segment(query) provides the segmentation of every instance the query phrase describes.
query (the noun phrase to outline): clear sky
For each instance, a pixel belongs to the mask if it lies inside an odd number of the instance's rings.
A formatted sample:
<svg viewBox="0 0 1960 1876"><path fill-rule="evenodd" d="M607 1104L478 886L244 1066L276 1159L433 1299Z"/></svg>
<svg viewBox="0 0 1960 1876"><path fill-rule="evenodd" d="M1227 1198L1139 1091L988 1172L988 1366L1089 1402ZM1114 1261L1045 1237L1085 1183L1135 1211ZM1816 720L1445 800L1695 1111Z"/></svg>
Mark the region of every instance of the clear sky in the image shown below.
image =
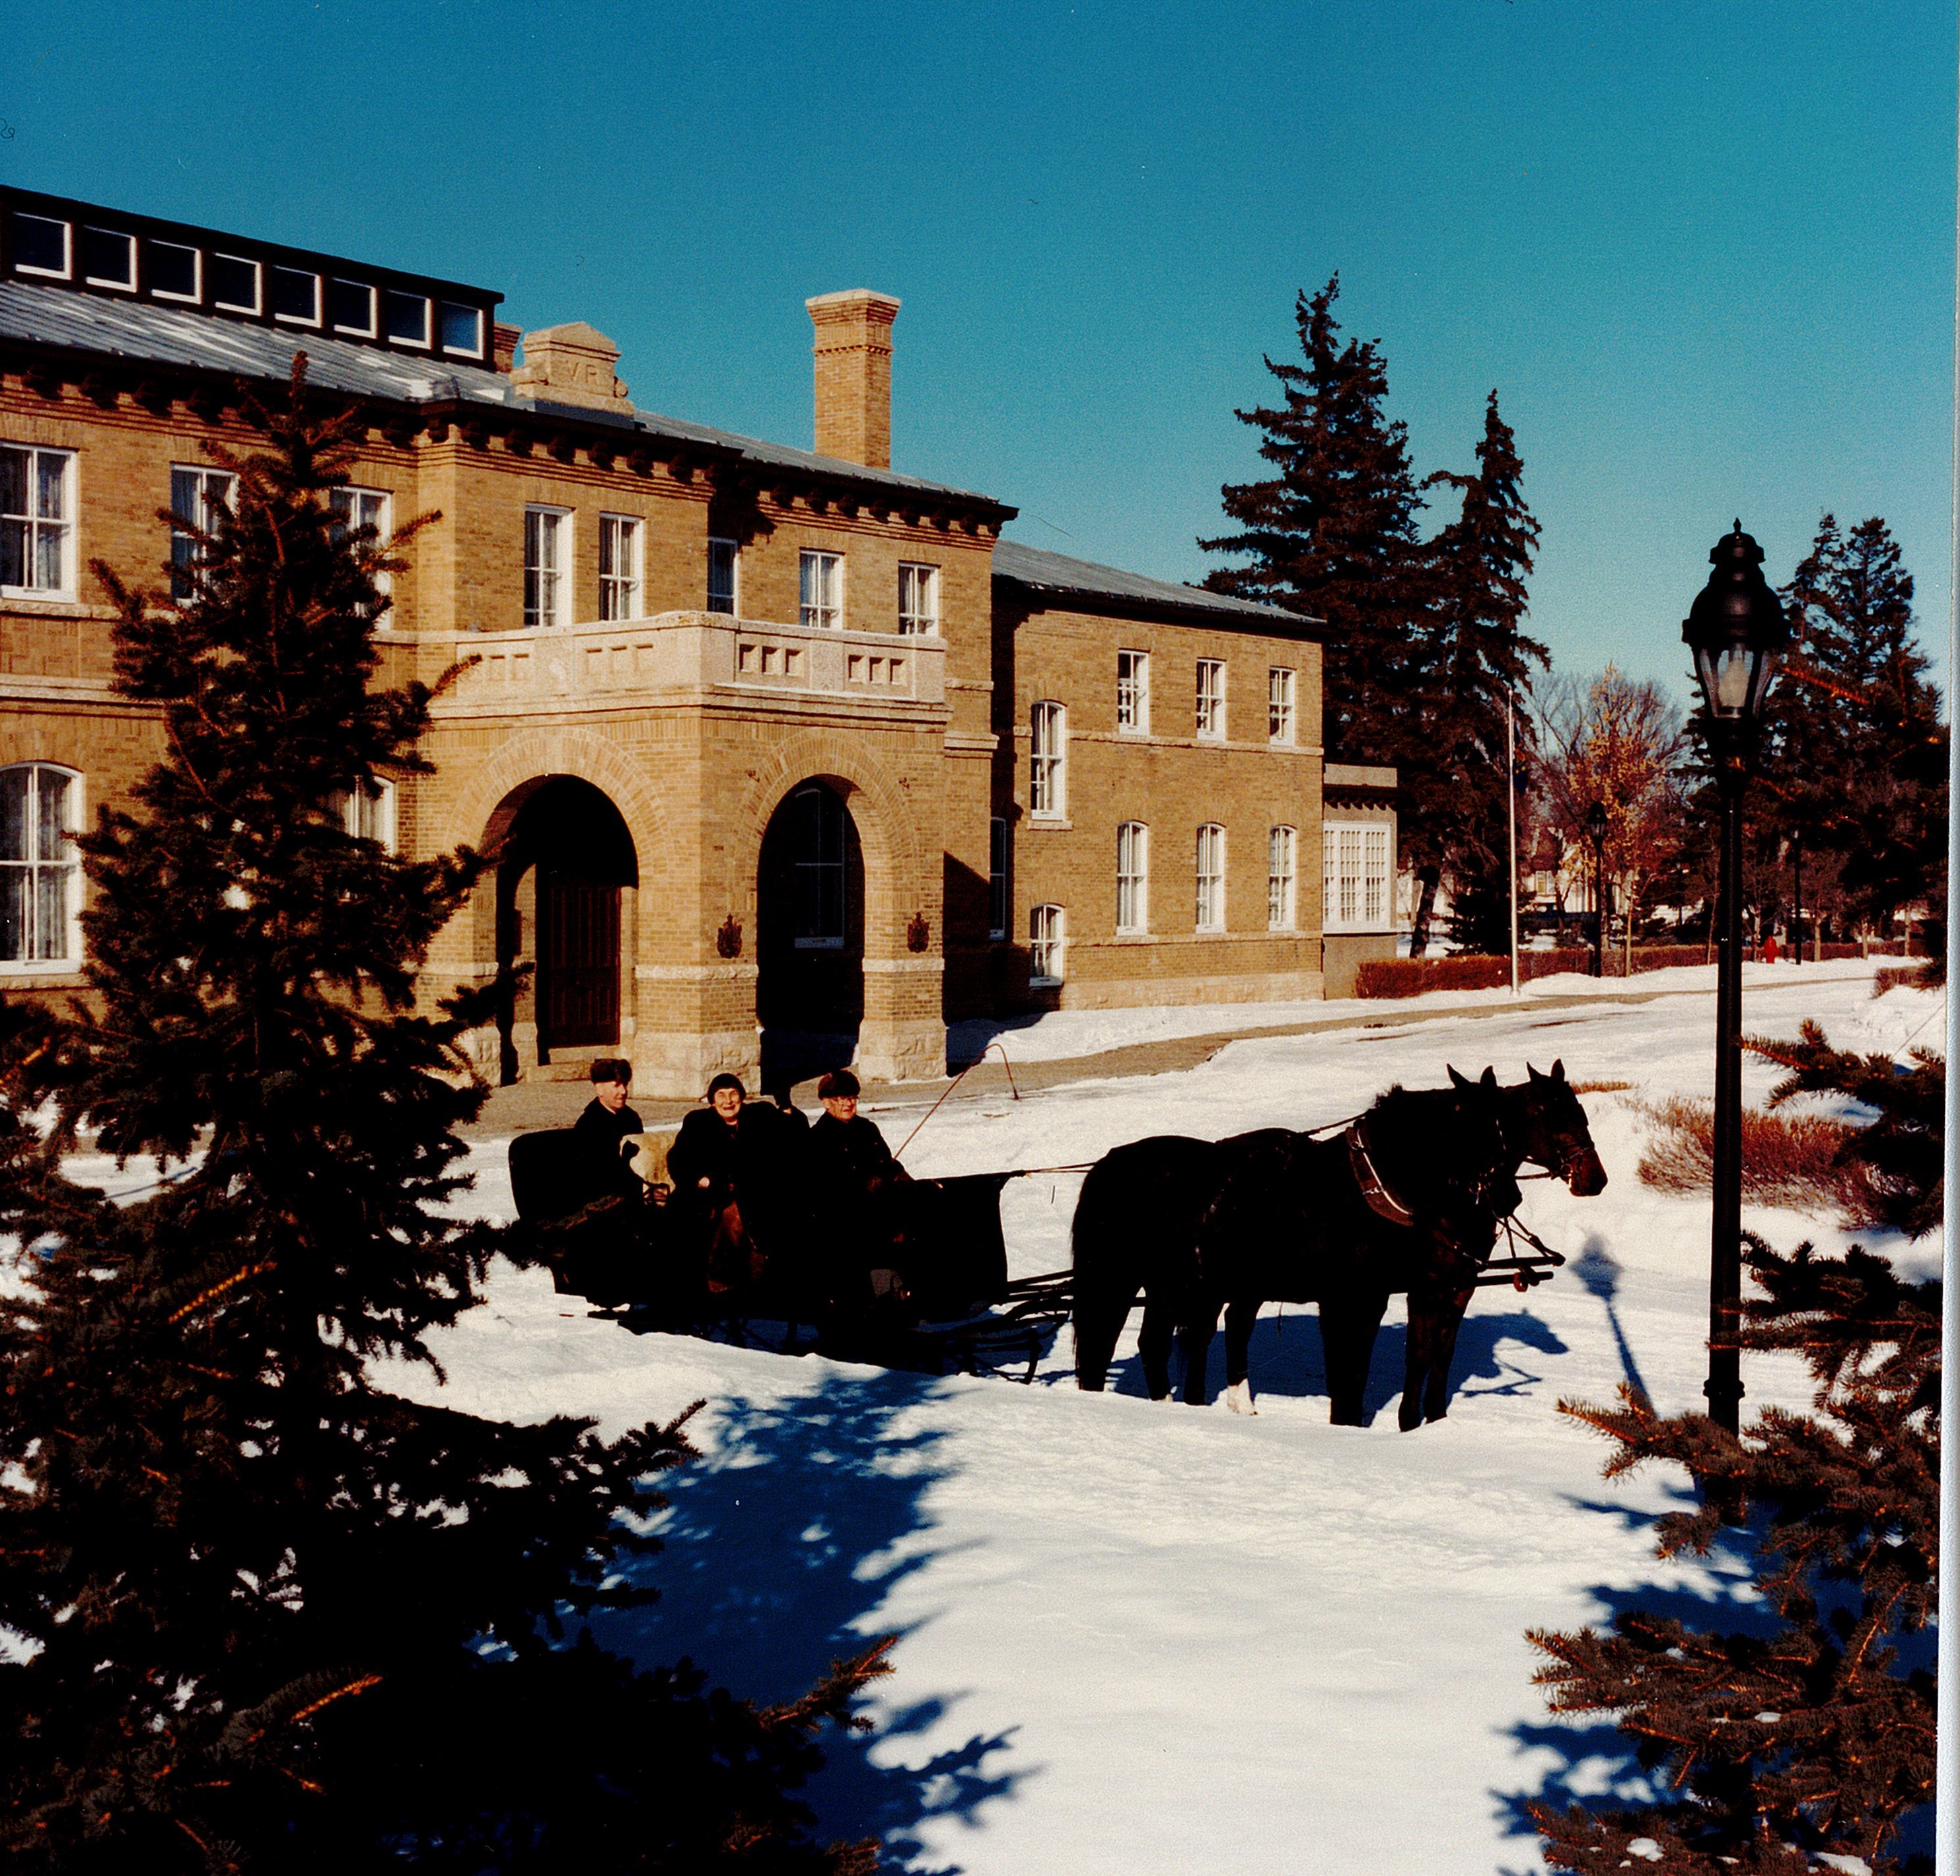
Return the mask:
<svg viewBox="0 0 1960 1876"><path fill-rule="evenodd" d="M1293 4L962 4L959 0L666 0L638 5L482 0L0 3L0 179L439 274L502 290L507 318L530 326L583 318L616 338L639 407L807 446L812 431L808 294L861 285L896 294L894 466L1017 503L1017 539L1175 580L1201 577L1222 483L1257 473L1253 436L1230 413L1269 393L1260 355L1293 351L1293 297L1339 271L1347 329L1381 342L1418 472L1468 467L1491 387L1515 428L1543 536L1532 627L1575 672L1615 660L1685 690L1678 626L1716 538L1739 514L1786 579L1825 510L1889 519L1918 581L1922 632L1945 672L1953 275L1955 16L1952 1L1294 0Z"/></svg>

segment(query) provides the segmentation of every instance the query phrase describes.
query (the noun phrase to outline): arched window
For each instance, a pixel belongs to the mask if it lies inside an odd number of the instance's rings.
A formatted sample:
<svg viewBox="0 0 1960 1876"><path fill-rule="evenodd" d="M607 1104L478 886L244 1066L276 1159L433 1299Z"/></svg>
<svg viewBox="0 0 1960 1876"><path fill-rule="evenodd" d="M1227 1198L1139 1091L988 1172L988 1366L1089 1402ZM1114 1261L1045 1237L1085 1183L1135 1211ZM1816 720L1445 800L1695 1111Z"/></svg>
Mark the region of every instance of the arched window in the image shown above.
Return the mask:
<svg viewBox="0 0 1960 1876"><path fill-rule="evenodd" d="M1269 829L1268 896L1268 926L1273 930L1293 930L1296 926L1297 831L1292 827L1281 825Z"/></svg>
<svg viewBox="0 0 1960 1876"><path fill-rule="evenodd" d="M1045 701L1033 704L1031 719L1030 805L1032 815L1042 819L1062 819L1066 814L1066 715L1063 704Z"/></svg>
<svg viewBox="0 0 1960 1876"><path fill-rule="evenodd" d="M1065 914L1064 908L1053 905L1037 905L1030 908L1029 939L1031 959L1031 981L1037 984L1055 984L1061 981L1065 971Z"/></svg>
<svg viewBox="0 0 1960 1876"><path fill-rule="evenodd" d="M794 943L796 949L841 949L846 943L847 846L845 804L832 790L818 784L799 789L791 800L794 847Z"/></svg>
<svg viewBox="0 0 1960 1876"><path fill-rule="evenodd" d="M1117 878L1116 930L1120 934L1142 933L1148 930L1148 826L1141 822L1128 822L1120 825L1117 831L1116 875Z"/></svg>
<svg viewBox="0 0 1960 1876"><path fill-rule="evenodd" d="M81 777L75 772L49 765L26 764L0 770L0 969L72 965L78 961L79 859L72 841L80 810Z"/></svg>
<svg viewBox="0 0 1960 1876"><path fill-rule="evenodd" d="M1226 863L1226 830L1217 824L1206 824L1198 828L1195 855L1195 928L1201 931L1218 931L1226 929L1225 874Z"/></svg>

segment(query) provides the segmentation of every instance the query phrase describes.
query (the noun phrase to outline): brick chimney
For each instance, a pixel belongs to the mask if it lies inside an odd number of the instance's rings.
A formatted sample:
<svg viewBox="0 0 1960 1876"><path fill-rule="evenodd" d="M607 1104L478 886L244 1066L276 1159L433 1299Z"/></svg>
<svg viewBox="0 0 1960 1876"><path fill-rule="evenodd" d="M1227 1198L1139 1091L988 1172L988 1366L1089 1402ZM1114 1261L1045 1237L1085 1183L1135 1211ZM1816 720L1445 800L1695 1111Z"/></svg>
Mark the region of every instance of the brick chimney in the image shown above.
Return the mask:
<svg viewBox="0 0 1960 1876"><path fill-rule="evenodd" d="M890 332L901 302L892 297L862 288L819 295L805 302L815 328L815 448L817 453L878 469L890 468Z"/></svg>

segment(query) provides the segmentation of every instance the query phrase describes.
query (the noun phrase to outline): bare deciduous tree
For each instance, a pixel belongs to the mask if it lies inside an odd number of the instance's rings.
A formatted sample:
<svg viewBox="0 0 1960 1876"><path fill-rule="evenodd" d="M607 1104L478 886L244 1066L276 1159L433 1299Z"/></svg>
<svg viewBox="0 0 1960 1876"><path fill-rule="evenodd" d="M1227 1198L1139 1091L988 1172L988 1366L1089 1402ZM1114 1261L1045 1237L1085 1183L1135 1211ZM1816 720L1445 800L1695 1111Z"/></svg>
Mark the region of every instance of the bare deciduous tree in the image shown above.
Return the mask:
<svg viewBox="0 0 1960 1876"><path fill-rule="evenodd" d="M1557 677L1541 688L1536 703L1538 729L1536 773L1544 813L1567 848L1587 843L1586 818L1595 802L1606 811L1606 872L1627 911L1624 968L1630 972L1633 916L1647 882L1677 863L1681 843L1682 792L1680 770L1689 744L1680 708L1651 680L1634 680L1610 663L1591 680Z"/></svg>

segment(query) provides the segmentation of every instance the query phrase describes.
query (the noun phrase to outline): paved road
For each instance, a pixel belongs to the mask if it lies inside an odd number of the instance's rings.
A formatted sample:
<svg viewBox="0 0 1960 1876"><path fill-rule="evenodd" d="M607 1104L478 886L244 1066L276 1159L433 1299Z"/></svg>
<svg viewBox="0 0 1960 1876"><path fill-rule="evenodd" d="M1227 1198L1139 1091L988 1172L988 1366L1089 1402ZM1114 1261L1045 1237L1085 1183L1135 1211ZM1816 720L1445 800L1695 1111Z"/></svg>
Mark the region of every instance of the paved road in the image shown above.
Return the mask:
<svg viewBox="0 0 1960 1876"><path fill-rule="evenodd" d="M1179 1072L1194 1068L1232 1041L1351 1029L1389 1029L1437 1020L1501 1016L1526 1006L1534 1012L1599 1005L1643 1003L1667 995L1706 994L1706 990L1629 990L1561 997L1533 997L1524 1006L1508 999L1468 1006L1398 1011L1392 1003L1383 1003L1380 1013L1308 1018L1293 1024L1239 1029L1131 1045L1090 1054L1014 1064L1013 1083L1023 1092L1083 1081ZM590 1095L584 1082L541 1082L495 1089L477 1121L460 1130L467 1137L489 1137L571 1124ZM921 1111L953 1085L950 1078L899 1083L867 1083L864 1092L867 1108L902 1107ZM996 1099L1009 1092L1009 1076L994 1054L967 1073L954 1099ZM697 1102L635 1099L633 1106L647 1124L655 1127L679 1120ZM814 1078L796 1087L796 1104L813 1114L818 1106Z"/></svg>

